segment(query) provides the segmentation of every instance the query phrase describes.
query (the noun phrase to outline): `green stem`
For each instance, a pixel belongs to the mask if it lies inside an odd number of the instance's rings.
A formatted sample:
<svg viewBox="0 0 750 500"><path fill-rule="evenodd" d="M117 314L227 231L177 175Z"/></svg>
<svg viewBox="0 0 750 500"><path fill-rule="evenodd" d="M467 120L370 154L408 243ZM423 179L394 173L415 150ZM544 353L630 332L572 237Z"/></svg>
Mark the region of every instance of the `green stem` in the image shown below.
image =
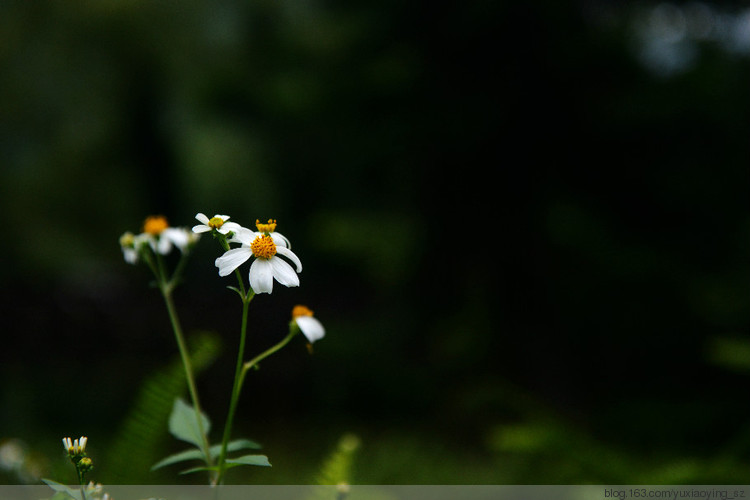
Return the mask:
<svg viewBox="0 0 750 500"><path fill-rule="evenodd" d="M217 466L218 470L216 481L216 485L221 485L225 474L226 457L228 444L231 434L233 422L241 391L242 381L242 371L247 332L247 320L250 300L255 296L253 291L246 292L243 280L239 271L235 270L238 281L243 304L239 346L238 351L235 369L235 373L229 408L223 434L222 443Z"/></svg>
<svg viewBox="0 0 750 500"><path fill-rule="evenodd" d="M172 297L172 292L176 279L176 273L171 280L167 280L164 270L164 266L161 258L157 254L157 280L166 305L172 327L180 354L187 381L188 387L196 417L198 428L202 438L202 449L208 467L212 467L209 442L203 425L202 412L196 385L194 377L192 364L183 333Z"/></svg>
<svg viewBox="0 0 750 500"><path fill-rule="evenodd" d="M81 488L81 492L82 500L87 500L87 496L85 492L85 484L84 475L81 471L76 464L76 470L79 481Z"/></svg>
<svg viewBox="0 0 750 500"><path fill-rule="evenodd" d="M276 352L287 344L299 331L299 330L295 328L291 328L287 336L278 343L244 364L242 368L242 374L243 380L246 373L255 366L261 361L272 354Z"/></svg>

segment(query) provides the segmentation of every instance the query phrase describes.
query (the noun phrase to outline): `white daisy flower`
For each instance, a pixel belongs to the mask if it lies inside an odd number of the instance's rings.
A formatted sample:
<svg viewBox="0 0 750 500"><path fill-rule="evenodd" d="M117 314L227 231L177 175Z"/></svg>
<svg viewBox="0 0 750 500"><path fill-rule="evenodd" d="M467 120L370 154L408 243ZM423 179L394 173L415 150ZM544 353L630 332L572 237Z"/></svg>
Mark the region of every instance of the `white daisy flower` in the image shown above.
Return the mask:
<svg viewBox="0 0 750 500"><path fill-rule="evenodd" d="M198 213L195 217L201 224L193 226L192 231L195 233L200 233L209 232L215 230L224 235L230 232L236 232L242 227L238 224L233 222L226 222L230 217L226 215L215 215L210 219L202 213Z"/></svg>
<svg viewBox="0 0 750 500"><path fill-rule="evenodd" d="M249 273L249 283L255 293L271 293L274 279L284 286L299 286L299 279L296 274L302 271L302 265L297 256L288 248L289 244L288 240L279 234L272 232L256 232L241 227L230 241L241 243L241 247L228 250L220 257L216 259L215 264L219 269L219 276L226 276L231 273L250 258L255 257L251 265ZM280 255L288 259L296 266L296 271L284 260L279 257Z"/></svg>
<svg viewBox="0 0 750 500"><path fill-rule="evenodd" d="M170 253L174 245L183 253L193 244L194 244L200 236L183 228L170 227L165 216L149 216L144 223L142 237L146 239L154 251L162 255Z"/></svg>
<svg viewBox="0 0 750 500"><path fill-rule="evenodd" d="M64 438L62 439L64 447L68 453L68 454L73 456L80 455L84 453L87 442L87 437L82 437L79 439L73 440L69 437Z"/></svg>
<svg viewBox="0 0 750 500"><path fill-rule="evenodd" d="M292 311L292 321L298 326L300 330L306 337L310 344L324 337L325 333L325 329L320 321L313 317L313 312L305 306L301 305L296 305Z"/></svg>

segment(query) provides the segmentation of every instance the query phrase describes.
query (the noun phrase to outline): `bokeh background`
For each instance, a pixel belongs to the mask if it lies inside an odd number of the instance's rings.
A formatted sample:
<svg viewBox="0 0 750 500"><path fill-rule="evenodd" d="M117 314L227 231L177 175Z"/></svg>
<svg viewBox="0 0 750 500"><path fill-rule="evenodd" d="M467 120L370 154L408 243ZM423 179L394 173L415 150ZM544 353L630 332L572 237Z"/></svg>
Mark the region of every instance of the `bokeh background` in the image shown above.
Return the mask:
<svg viewBox="0 0 750 500"><path fill-rule="evenodd" d="M0 3L0 200L5 228L0 247L0 475L7 483L75 480L60 448L60 437L86 435L97 467L91 478L104 483L187 483L205 478L177 475L178 466L148 473L154 460L186 447L167 435L165 420L135 418L148 403L147 388L165 381L177 355L166 312L145 268L124 263L117 240L124 231L138 232L146 215L165 214L174 226L193 226L196 212L229 214L243 225L274 217L304 264L300 288L281 288L252 302L249 350L255 352L284 335L292 305L306 303L328 329L311 356L300 339L270 359L247 379L235 435L260 440L274 467L231 471L230 483L303 484L312 481L343 436L359 440L346 480L372 484L748 483L750 479L750 315L748 175L750 12L742 2L431 2L288 0L150 2L110 0L97 2L11 1ZM198 384L218 441L229 397L241 305L212 265L220 249L206 237L195 251L175 298L184 326L205 354Z"/></svg>

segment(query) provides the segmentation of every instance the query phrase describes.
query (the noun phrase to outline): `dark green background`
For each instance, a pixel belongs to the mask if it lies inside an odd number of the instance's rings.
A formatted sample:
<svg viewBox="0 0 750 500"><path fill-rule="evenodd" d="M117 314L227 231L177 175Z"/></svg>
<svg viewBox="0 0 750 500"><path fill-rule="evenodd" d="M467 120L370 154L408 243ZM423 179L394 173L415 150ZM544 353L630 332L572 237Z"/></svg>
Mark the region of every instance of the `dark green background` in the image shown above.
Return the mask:
<svg viewBox="0 0 750 500"><path fill-rule="evenodd" d="M142 382L177 355L167 316L145 268L123 263L117 239L125 230L138 231L146 214L165 214L175 226L193 226L196 212L229 214L242 225L274 217L304 264L300 287L258 297L251 306L251 345L254 352L284 335L291 306L304 302L328 329L310 357L300 340L250 375L241 402L237 434L261 440L274 468L234 473L234 482L305 483L345 432L362 439L352 480L361 483L748 483L750 459L749 357L748 76L748 53L727 51L716 40L697 41L691 65L670 74L651 71L640 62L636 25L653 4L473 1L460 3L374 1L114 2L5 2L0 8L0 201L5 229L0 252L2 347L0 351L0 439L19 438L43 461L45 474L71 474L61 456L60 437L88 434L100 481L116 477L103 460ZM228 404L241 304L212 266L220 248L204 237L175 298L187 331L214 330L222 340L223 356L200 376L200 390L217 429ZM170 469L131 482L192 481ZM163 455L183 448L166 438L158 451ZM716 3L717 12L740 12L738 4Z"/></svg>

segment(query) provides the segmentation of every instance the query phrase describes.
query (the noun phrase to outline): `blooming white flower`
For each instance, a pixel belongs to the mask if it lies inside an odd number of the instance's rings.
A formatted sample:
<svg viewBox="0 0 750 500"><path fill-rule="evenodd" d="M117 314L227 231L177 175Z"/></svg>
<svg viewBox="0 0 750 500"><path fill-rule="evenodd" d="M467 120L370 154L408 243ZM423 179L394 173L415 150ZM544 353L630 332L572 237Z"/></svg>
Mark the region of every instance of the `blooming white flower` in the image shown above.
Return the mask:
<svg viewBox="0 0 750 500"><path fill-rule="evenodd" d="M222 234L226 235L230 232L236 232L242 227L238 224L233 222L227 222L230 217L226 215L215 215L210 220L204 213L198 213L195 217L201 224L193 226L192 231L195 233L200 233L209 232L215 230Z"/></svg>
<svg viewBox="0 0 750 500"><path fill-rule="evenodd" d="M84 453L87 442L87 437L83 436L79 439L73 440L69 437L68 437L62 439L64 447L68 453L68 454L73 456L80 455Z"/></svg>
<svg viewBox="0 0 750 500"><path fill-rule="evenodd" d="M167 220L164 216L150 216L144 221L143 232L140 236L149 243L152 249L162 255L170 253L174 245L183 253L187 250L189 246L196 242L200 236L184 228L169 227Z"/></svg>
<svg viewBox="0 0 750 500"><path fill-rule="evenodd" d="M301 305L296 305L292 311L292 321L298 326L300 330L311 344L316 341L324 337L325 333L325 329L320 321L313 317L313 312L305 306Z"/></svg>
<svg viewBox="0 0 750 500"><path fill-rule="evenodd" d="M255 257L251 265L249 273L249 283L255 293L271 293L274 279L284 286L299 286L299 279L296 274L302 271L302 266L298 257L288 248L289 244L287 239L277 233L273 236L274 231L262 232L257 232L241 227L230 241L241 243L241 247L228 250L220 257L216 259L215 264L219 269L219 276L226 276L231 273L250 258ZM284 260L279 257L280 255L288 259L296 266L296 271ZM261 228L266 229L265 225L256 224ZM272 227L275 231L275 221Z"/></svg>

